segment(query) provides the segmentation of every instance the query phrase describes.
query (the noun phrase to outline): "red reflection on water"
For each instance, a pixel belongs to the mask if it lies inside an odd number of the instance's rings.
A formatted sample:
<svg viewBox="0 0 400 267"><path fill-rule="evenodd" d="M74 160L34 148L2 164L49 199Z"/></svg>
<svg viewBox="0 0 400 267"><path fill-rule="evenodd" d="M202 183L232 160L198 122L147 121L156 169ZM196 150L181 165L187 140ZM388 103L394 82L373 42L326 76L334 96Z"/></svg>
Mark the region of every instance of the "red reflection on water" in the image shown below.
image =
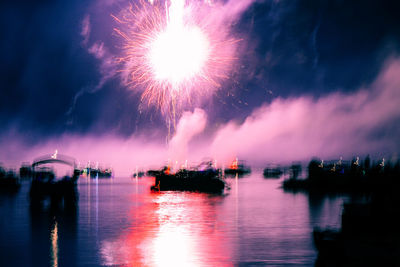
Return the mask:
<svg viewBox="0 0 400 267"><path fill-rule="evenodd" d="M102 245L102 254L105 265L152 266L208 266L216 264L220 266L231 266L231 255L232 249L227 241L222 230L224 228L218 217L217 209L223 198L222 196L211 196L206 194L177 192L163 192L144 195L140 206L132 209L130 216L131 227L114 241L105 241Z"/></svg>

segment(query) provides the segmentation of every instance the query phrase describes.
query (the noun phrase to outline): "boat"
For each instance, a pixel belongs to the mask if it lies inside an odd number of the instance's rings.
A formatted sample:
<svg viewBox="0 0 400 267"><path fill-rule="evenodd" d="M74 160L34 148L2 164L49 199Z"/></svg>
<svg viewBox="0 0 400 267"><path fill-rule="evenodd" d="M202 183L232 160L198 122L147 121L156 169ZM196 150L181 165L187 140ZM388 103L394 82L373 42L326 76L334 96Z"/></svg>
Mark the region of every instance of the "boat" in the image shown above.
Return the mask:
<svg viewBox="0 0 400 267"><path fill-rule="evenodd" d="M112 170L108 168L109 169L91 168L87 168L86 173L92 178L111 178L112 176Z"/></svg>
<svg viewBox="0 0 400 267"><path fill-rule="evenodd" d="M181 169L175 173L171 173L168 167L164 168L163 171L155 174L155 185L151 187L152 190L159 191L194 191L201 192L220 193L224 190L225 186L225 181L221 177L221 173L219 169L217 169L210 167L205 168L185 169Z"/></svg>
<svg viewBox="0 0 400 267"><path fill-rule="evenodd" d="M3 168L0 165L0 191L5 192L14 192L18 191L21 185L19 177L16 175L14 171L7 171Z"/></svg>
<svg viewBox="0 0 400 267"><path fill-rule="evenodd" d="M31 164L27 162L24 162L20 168L19 171L20 178L23 179L31 178L32 176L32 171Z"/></svg>
<svg viewBox="0 0 400 267"><path fill-rule="evenodd" d="M89 161L86 167L80 170L80 174L86 176L84 177L97 178L112 178L113 176L113 170L110 168L103 168L99 167L99 163L95 163L97 164L94 166Z"/></svg>
<svg viewBox="0 0 400 267"><path fill-rule="evenodd" d="M162 174L164 170L159 170L151 169L147 171L146 174L147 176L152 177L156 177L158 175Z"/></svg>
<svg viewBox="0 0 400 267"><path fill-rule="evenodd" d="M134 178L140 178L144 176L145 174L145 172L141 171L137 171L139 172L135 172L132 176Z"/></svg>
<svg viewBox="0 0 400 267"><path fill-rule="evenodd" d="M283 172L279 166L268 166L270 167L266 167L263 172L263 176L266 178L279 178L283 173Z"/></svg>
<svg viewBox="0 0 400 267"><path fill-rule="evenodd" d="M69 156L57 154L47 155L35 159L32 165L32 179L30 191L30 195L31 201L40 201L47 197L59 200L64 199L64 203L76 199L76 182L80 174L80 170L75 167L75 160ZM56 177L54 170L54 164L60 164L70 166L73 175L67 175L60 177Z"/></svg>
<svg viewBox="0 0 400 267"><path fill-rule="evenodd" d="M291 180L292 179L297 179L302 172L302 166L300 162L295 162L290 166L289 171Z"/></svg>
<svg viewBox="0 0 400 267"><path fill-rule="evenodd" d="M251 171L250 167L246 166L244 162L245 161L238 161L237 157L231 164L229 167L224 170L225 175L229 176L236 175L242 175L249 174Z"/></svg>

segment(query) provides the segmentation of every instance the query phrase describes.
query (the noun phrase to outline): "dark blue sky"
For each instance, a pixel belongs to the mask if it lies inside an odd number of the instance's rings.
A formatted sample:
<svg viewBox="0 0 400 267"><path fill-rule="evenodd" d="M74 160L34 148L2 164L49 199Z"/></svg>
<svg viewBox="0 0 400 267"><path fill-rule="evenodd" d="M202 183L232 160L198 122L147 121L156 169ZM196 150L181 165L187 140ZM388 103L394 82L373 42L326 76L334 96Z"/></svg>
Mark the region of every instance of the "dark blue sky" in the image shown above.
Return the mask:
<svg viewBox="0 0 400 267"><path fill-rule="evenodd" d="M113 21L109 14L117 14L125 1L29 1L3 0L0 5L0 125L0 134L13 129L32 141L42 138L68 133L87 134L103 134L111 131L124 136L146 129L158 129L162 134L166 129L163 119L156 110L147 110L138 113L139 95L126 90L116 76L107 80L102 86L98 86L104 74L99 71L101 62L88 52L88 45L101 41L112 53L118 50L119 40L112 31ZM388 56L398 54L400 47L400 2L392 0L375 1L365 0L353 1L272 0L255 2L232 27L235 37L242 38L240 60L231 77L204 108L210 112L209 120L213 125L233 119L244 119L256 108L278 97L284 98L308 95L322 96L335 91L351 92L369 84L375 79L383 63ZM84 16L91 16L91 33L86 45L81 34Z"/></svg>

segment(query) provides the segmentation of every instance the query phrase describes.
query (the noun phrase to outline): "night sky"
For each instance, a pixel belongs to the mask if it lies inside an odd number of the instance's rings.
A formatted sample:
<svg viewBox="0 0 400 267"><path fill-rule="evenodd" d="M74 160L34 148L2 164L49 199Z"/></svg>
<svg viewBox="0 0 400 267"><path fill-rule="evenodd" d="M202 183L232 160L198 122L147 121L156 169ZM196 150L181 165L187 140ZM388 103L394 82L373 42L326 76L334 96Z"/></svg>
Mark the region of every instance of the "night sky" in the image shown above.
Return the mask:
<svg viewBox="0 0 400 267"><path fill-rule="evenodd" d="M300 101L307 107L315 105L315 114L327 112L326 123L343 129L359 120L369 121L369 117L377 114L384 120L364 124L340 137L347 147L355 153L382 152L395 153L400 147L398 140L400 116L398 85L400 40L400 2L391 0L375 1L369 0L357 1L269 0L252 2L231 25L231 34L239 40L238 57L227 80L223 82L221 88L206 101L189 109L202 108L207 115L207 126L205 131L214 133L217 138L211 143L215 144L223 135L215 132L233 122L237 125L232 129L240 131L240 126L263 117L265 112L272 112L281 106L286 107L288 111ZM102 136L111 134L123 139L150 134L155 138L161 139L165 137L167 130L164 118L155 108L139 109L140 94L124 87L114 65L105 63L118 55L122 40L112 31L116 24L110 14L118 14L128 1L116 0L88 1L45 1L2 0L0 6L0 137L3 148L13 138L24 144L33 145L48 139L56 139L62 136ZM293 139L293 133L282 133L275 137L268 139L268 143L285 143L281 140L289 134L291 142L300 141L305 142L303 137ZM340 117L346 117L346 111L357 116L345 122L341 119L330 121L330 114L336 114L337 103L341 103L339 109ZM380 99L379 91L390 83L390 95L375 103L375 99ZM328 134L311 132L312 137L331 138L337 134L337 129ZM322 143L303 156L308 157L324 150ZM350 142L355 132L358 137L362 131L362 141ZM329 156L338 155L335 148L327 148ZM392 101L387 105L394 107L380 112L387 100ZM368 99L357 107L356 99ZM280 126L269 123L263 129ZM317 122L315 129L319 129L325 123ZM322 109L327 105L333 105L326 112ZM375 144L371 147L365 147L370 140ZM290 116L285 113L281 117L284 121ZM95 52L101 46L102 55ZM242 151L244 156L252 153ZM8 156L3 153L1 160ZM295 153L299 158L302 153Z"/></svg>

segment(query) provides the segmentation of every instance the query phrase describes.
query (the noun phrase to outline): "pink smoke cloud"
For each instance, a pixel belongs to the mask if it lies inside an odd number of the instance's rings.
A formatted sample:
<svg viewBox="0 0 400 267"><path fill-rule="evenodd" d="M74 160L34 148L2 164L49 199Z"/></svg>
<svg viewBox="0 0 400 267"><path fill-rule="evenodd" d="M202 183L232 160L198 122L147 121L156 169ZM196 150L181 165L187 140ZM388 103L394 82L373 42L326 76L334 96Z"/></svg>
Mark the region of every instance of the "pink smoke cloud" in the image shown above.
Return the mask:
<svg viewBox="0 0 400 267"><path fill-rule="evenodd" d="M91 29L90 19L90 15L86 15L82 21L81 35L83 38L83 45L87 45L87 44L89 40Z"/></svg>
<svg viewBox="0 0 400 267"><path fill-rule="evenodd" d="M168 162L168 158L172 162L179 161L181 165L186 160L190 163L201 160L205 157L211 157L221 164L227 164L235 157L246 160L251 164L260 166L269 162L284 163L296 160L308 161L314 155L325 159L370 154L390 156L399 151L400 117L400 110L398 106L400 102L400 59L392 59L387 61L381 72L371 85L352 93L334 93L317 98L310 96L303 96L286 99L278 99L255 109L251 115L241 124L232 121L222 126L212 134L206 136L204 131L207 125L206 112L200 109L184 113L178 124L176 132L168 145L151 134L151 129L146 136L134 135L128 138L122 138L112 134L108 136L74 135L65 135L38 143L32 146L24 145L24 136L12 130L0 138L0 161L18 167L22 161L31 161L37 156L52 153L57 149L59 153L73 156L82 163L98 161L113 167L118 175L129 175L137 168L160 167ZM203 138L196 138L199 134Z"/></svg>
<svg viewBox="0 0 400 267"><path fill-rule="evenodd" d="M195 109L193 113L191 112L185 112L182 116L178 124L177 128L176 133L169 143L169 157L173 162L177 162L181 164L185 162L188 157L188 145L191 139L196 135L204 131L207 122L205 110L204 112L202 109Z"/></svg>
<svg viewBox="0 0 400 267"><path fill-rule="evenodd" d="M378 153L388 151L396 152L399 147L397 132L391 132L392 124L400 120L400 110L397 105L400 101L400 60L393 60L388 61L375 82L368 88L364 88L354 93L333 93L316 99L310 96L286 99L276 99L272 103L258 108L240 125L231 122L219 129L212 142L211 153L221 160L228 160L234 155L250 160L254 163L277 161L307 160L314 156L337 158L342 155L351 156L357 153ZM373 138L375 131L385 132L385 138Z"/></svg>
<svg viewBox="0 0 400 267"><path fill-rule="evenodd" d="M100 42L101 43L96 43L91 46L88 50L89 53L93 55L98 59L100 59L104 57L106 53L104 46L104 43Z"/></svg>

